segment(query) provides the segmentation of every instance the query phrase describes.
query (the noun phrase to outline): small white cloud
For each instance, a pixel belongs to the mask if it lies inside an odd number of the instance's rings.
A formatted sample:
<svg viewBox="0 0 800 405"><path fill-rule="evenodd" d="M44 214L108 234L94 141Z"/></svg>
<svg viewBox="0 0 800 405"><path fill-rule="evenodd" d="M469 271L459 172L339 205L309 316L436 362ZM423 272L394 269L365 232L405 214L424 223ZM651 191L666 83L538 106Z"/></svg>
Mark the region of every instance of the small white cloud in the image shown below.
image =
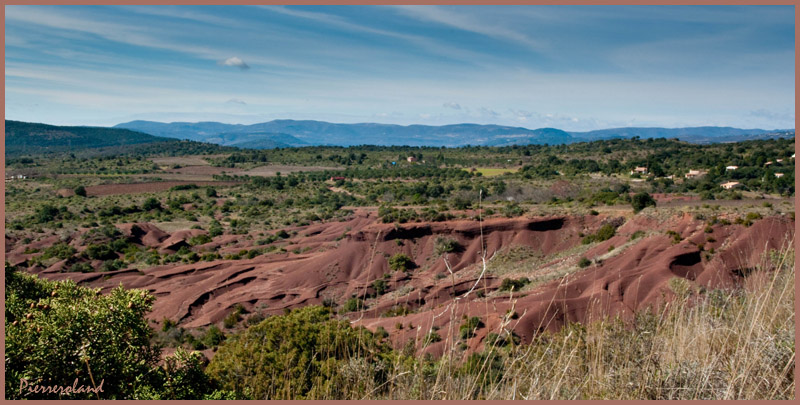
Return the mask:
<svg viewBox="0 0 800 405"><path fill-rule="evenodd" d="M237 104L242 105L247 105L247 103L239 99L233 98L229 100L225 103Z"/></svg>
<svg viewBox="0 0 800 405"><path fill-rule="evenodd" d="M461 110L461 108L460 104L453 102L445 102L444 104L443 102L443 107L457 110Z"/></svg>
<svg viewBox="0 0 800 405"><path fill-rule="evenodd" d="M419 117L425 119L427 119L431 117L431 114L423 113L419 114Z"/></svg>
<svg viewBox="0 0 800 405"><path fill-rule="evenodd" d="M220 65L227 66L237 67L241 70L246 70L250 68L248 64L241 59L237 57L234 56L219 62Z"/></svg>

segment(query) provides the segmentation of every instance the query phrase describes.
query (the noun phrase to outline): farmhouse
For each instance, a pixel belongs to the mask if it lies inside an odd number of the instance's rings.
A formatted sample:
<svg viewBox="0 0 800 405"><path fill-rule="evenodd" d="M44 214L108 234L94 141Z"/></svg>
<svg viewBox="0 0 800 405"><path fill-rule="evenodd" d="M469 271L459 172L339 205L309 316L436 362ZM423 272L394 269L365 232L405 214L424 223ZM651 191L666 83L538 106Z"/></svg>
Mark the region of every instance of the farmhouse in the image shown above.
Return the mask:
<svg viewBox="0 0 800 405"><path fill-rule="evenodd" d="M780 178L784 176L784 173L774 173L774 174L776 178Z"/></svg>
<svg viewBox="0 0 800 405"><path fill-rule="evenodd" d="M721 184L721 187L724 189L729 190L740 186L740 184L739 182L731 181L729 182L728 182Z"/></svg>
<svg viewBox="0 0 800 405"><path fill-rule="evenodd" d="M707 172L706 171L698 170L689 170L689 171L685 176L685 178L689 179L701 177L707 174Z"/></svg>
<svg viewBox="0 0 800 405"><path fill-rule="evenodd" d="M630 174L632 175L635 174L647 174L648 172L647 168L645 167L639 167L637 166L632 170Z"/></svg>
<svg viewBox="0 0 800 405"><path fill-rule="evenodd" d="M740 167L733 165L731 165L726 167L726 171L736 170Z"/></svg>
<svg viewBox="0 0 800 405"><path fill-rule="evenodd" d="M419 160L414 156L409 156L408 158L407 156L407 161L410 162L416 162Z"/></svg>

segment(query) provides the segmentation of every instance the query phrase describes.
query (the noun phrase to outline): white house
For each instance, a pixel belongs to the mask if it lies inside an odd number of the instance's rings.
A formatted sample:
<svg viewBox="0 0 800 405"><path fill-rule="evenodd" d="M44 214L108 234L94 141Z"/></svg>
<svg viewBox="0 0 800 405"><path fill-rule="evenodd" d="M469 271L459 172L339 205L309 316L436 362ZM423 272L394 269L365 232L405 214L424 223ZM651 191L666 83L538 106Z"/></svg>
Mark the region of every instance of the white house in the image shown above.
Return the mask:
<svg viewBox="0 0 800 405"><path fill-rule="evenodd" d="M648 172L647 168L645 167L635 167L630 173L631 175L636 174L647 174Z"/></svg>
<svg viewBox="0 0 800 405"><path fill-rule="evenodd" d="M703 176L708 173L706 171L698 170L692 170L690 169L688 173L684 177L688 179L695 178Z"/></svg>
<svg viewBox="0 0 800 405"><path fill-rule="evenodd" d="M784 176L784 173L774 173L774 174L776 178L780 178Z"/></svg>
<svg viewBox="0 0 800 405"><path fill-rule="evenodd" d="M729 190L740 186L740 184L739 182L731 181L729 182L728 182L721 184L721 187L724 189Z"/></svg>
<svg viewBox="0 0 800 405"><path fill-rule="evenodd" d="M736 170L740 167L733 165L726 167L726 171L735 170Z"/></svg>

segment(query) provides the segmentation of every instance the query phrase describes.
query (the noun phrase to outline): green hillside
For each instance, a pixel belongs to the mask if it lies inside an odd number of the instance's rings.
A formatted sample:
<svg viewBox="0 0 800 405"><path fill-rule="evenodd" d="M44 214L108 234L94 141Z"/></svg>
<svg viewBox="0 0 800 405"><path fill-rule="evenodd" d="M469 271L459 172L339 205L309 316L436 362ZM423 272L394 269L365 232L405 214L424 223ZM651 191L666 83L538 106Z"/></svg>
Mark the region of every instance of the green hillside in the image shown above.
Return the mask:
<svg viewBox="0 0 800 405"><path fill-rule="evenodd" d="M12 156L22 154L34 154L38 153L72 151L117 146L146 144L173 140L154 136L135 131L123 129L94 127L76 127L58 126L5 120L5 138L6 156Z"/></svg>

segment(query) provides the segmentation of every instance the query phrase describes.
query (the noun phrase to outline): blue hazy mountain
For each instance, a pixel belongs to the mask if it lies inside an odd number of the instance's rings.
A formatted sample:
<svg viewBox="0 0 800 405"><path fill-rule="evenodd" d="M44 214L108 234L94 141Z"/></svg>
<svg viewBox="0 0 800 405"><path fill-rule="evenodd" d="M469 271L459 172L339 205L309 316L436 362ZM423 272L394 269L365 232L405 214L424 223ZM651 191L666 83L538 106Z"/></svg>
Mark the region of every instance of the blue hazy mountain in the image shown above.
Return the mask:
<svg viewBox="0 0 800 405"><path fill-rule="evenodd" d="M462 124L436 126L420 125L403 126L399 125L371 123L343 124L309 120L275 120L250 125L203 122L192 123L184 122L164 123L149 121L133 121L116 125L115 127L138 131L157 136L193 140L231 146L254 148L318 145L336 145L340 146L369 145L447 146L452 147L469 145L494 146L537 144L563 144L604 139L627 138L675 138L694 143L707 143L794 136L794 130L743 129L726 127L655 128L623 128L607 129L584 132L569 132L554 128L533 129L496 125Z"/></svg>

